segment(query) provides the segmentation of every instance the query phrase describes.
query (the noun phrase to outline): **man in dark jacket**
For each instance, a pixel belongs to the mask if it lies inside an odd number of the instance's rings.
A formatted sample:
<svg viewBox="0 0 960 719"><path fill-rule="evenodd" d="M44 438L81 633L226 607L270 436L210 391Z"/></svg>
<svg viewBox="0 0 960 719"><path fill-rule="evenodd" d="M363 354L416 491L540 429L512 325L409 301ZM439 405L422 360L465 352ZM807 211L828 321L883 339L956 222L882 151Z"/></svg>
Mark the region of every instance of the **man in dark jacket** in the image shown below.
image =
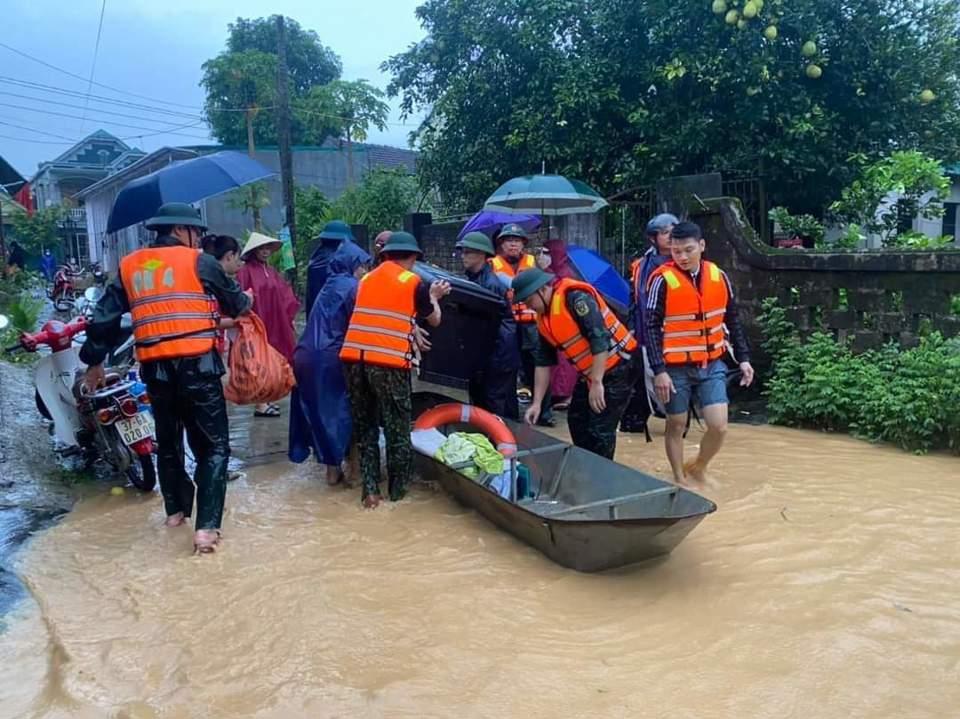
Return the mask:
<svg viewBox="0 0 960 719"><path fill-rule="evenodd" d="M517 397L517 374L521 363L515 318L507 289L496 275L488 261L495 253L491 240L482 232L470 232L456 245L461 251L465 278L501 297L505 302L495 347L484 368L470 380L469 394L471 403L500 416L515 420L519 420L519 409Z"/></svg>
<svg viewBox="0 0 960 719"><path fill-rule="evenodd" d="M647 420L650 414L653 391L652 382L653 376L649 369L649 362L646 357L646 288L650 277L654 271L671 259L670 244L671 231L679 222L677 217L669 213L664 213L656 216L649 221L646 227L646 235L649 246L642 256L635 259L632 264L631 285L633 331L641 347L643 370L639 375L629 404L623 416L619 431L630 433L645 433L650 441Z"/></svg>
<svg viewBox="0 0 960 719"><path fill-rule="evenodd" d="M329 264L330 260L343 241L355 242L350 226L345 222L338 220L334 220L327 223L319 236L319 244L312 254L308 264L305 308L308 314L313 306L314 301L325 283L329 273Z"/></svg>
<svg viewBox="0 0 960 719"><path fill-rule="evenodd" d="M252 296L243 292L212 255L197 251L196 264L178 268L172 249L196 248L205 227L198 210L187 204L171 203L162 206L154 217L144 224L158 235L148 248L156 257L144 249L131 253L145 258L132 283L124 280L123 266L116 279L107 286L87 330L80 358L88 367L84 383L88 390L102 385L106 377L102 364L108 353L122 342L121 317L131 311L134 317L134 331L141 376L147 386L156 423L159 480L167 514L166 527L178 527L192 515L195 483L196 487L197 518L195 524L194 549L201 553L214 552L218 544L226 491L227 467L230 452L227 414L221 379L225 370L214 338L200 355L191 353L190 346L204 344L211 334L209 329L157 336L156 327L169 324L205 321L195 313L183 311L180 318L171 318L171 310L189 301L179 286L193 286L198 282L204 293L216 299L221 313L234 318L251 310ZM193 483L185 472L182 441L184 429L196 462ZM144 359L160 354L173 356L154 360ZM210 311L211 327L216 328L214 313ZM157 350L165 346L172 348L169 353ZM140 313L154 316L137 320ZM131 297L144 297L132 302Z"/></svg>

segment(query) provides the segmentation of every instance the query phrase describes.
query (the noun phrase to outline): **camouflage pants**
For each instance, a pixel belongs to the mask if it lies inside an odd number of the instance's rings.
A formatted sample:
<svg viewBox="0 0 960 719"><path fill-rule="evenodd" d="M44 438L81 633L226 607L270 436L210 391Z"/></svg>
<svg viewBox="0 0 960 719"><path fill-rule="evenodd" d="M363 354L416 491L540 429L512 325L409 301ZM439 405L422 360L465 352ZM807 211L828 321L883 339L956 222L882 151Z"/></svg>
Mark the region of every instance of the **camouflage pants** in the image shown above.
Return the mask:
<svg viewBox="0 0 960 719"><path fill-rule="evenodd" d="M353 441L358 448L363 485L362 497L379 494L380 465L379 430L382 421L385 436L390 500L397 501L404 497L413 472L413 451L410 439L412 408L410 371L406 370L385 368L358 363L345 363L344 368L353 422Z"/></svg>
<svg viewBox="0 0 960 719"><path fill-rule="evenodd" d="M604 381L606 408L599 414L594 413L589 405L587 382L582 378L577 381L568 412L568 426L574 445L612 460L616 449L617 428L630 399L635 378L633 362L622 362L606 374Z"/></svg>

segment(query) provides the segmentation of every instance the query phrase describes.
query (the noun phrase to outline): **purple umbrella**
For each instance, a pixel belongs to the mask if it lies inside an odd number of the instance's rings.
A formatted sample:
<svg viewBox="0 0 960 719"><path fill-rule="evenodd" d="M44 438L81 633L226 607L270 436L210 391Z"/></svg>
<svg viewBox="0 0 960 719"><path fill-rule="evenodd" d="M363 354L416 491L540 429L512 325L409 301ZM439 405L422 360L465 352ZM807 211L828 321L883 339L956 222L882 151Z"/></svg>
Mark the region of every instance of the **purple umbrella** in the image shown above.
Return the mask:
<svg viewBox="0 0 960 719"><path fill-rule="evenodd" d="M530 232L537 229L541 224L540 218L534 215L511 214L492 211L480 211L468 221L458 235L458 239L462 239L468 232L479 231L492 237L505 224L513 223L521 225L525 231Z"/></svg>

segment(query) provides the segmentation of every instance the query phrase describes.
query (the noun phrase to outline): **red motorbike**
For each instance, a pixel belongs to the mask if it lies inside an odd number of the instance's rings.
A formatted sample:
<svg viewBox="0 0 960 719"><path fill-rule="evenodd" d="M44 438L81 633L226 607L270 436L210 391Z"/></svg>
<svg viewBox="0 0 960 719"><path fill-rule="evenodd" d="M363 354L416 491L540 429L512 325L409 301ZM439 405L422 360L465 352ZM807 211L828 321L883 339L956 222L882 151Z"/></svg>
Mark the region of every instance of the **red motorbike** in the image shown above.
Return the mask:
<svg viewBox="0 0 960 719"><path fill-rule="evenodd" d="M47 291L48 298L52 301L56 310L60 312L66 312L73 309L77 295L76 280L82 276L82 272L67 265L61 265L55 273L52 286Z"/></svg>

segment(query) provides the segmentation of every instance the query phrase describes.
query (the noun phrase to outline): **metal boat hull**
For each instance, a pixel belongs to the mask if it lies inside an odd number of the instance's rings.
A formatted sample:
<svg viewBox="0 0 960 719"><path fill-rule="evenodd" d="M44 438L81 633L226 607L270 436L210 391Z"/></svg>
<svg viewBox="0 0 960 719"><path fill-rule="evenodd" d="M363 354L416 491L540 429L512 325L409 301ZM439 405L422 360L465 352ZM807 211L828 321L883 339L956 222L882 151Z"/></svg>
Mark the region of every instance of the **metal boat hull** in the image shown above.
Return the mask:
<svg viewBox="0 0 960 719"><path fill-rule="evenodd" d="M632 564L670 553L717 505L692 492L575 447L523 425L507 422L516 435L536 498L511 502L439 461L417 452L416 463L420 476L434 480L461 503L476 510L494 524L538 550L559 564L582 572L595 572ZM414 393L415 414L450 399L433 393ZM467 427L452 425L441 430L454 431Z"/></svg>

